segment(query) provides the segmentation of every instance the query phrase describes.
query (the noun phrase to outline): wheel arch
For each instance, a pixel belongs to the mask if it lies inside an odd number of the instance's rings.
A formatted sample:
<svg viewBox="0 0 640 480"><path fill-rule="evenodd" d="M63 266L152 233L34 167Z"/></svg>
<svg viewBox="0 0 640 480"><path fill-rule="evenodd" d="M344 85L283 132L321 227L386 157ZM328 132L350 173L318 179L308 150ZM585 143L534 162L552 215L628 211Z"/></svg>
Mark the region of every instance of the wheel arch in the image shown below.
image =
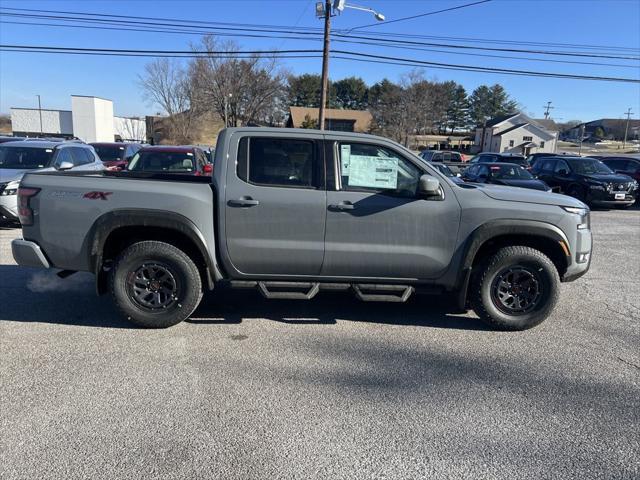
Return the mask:
<svg viewBox="0 0 640 480"><path fill-rule="evenodd" d="M108 212L97 219L90 230L88 237L90 244L88 249L89 261L92 271L96 276L96 289L99 294L105 293L107 289L107 273L104 268L111 261L125 248L139 241L150 240L163 241L183 250L193 259L201 273L203 284L212 290L216 280L222 277L214 256L209 255L209 251L203 234L191 220L179 214L172 212L137 209L127 209ZM216 248L214 242L209 248Z"/></svg>
<svg viewBox="0 0 640 480"><path fill-rule="evenodd" d="M461 307L466 306L468 285L473 271L480 263L501 248L507 246L520 245L532 247L540 251L550 258L557 270L560 277L562 278L571 264L571 258L570 243L562 230L556 226L545 222L516 220L496 220L483 225L474 230L467 241L458 283L460 287L458 302Z"/></svg>

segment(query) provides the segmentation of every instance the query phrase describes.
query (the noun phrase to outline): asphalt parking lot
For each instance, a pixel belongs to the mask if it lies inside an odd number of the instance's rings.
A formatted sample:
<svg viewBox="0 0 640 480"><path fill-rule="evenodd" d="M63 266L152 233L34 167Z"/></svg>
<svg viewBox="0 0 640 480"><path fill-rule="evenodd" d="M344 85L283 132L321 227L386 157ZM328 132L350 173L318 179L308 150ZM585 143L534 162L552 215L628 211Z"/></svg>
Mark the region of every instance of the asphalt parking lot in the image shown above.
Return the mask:
<svg viewBox="0 0 640 480"><path fill-rule="evenodd" d="M208 298L192 320L163 331L136 330L116 315L108 297L94 297L91 275L78 274L62 281L51 273L17 267L10 256L10 240L20 235L17 229L0 229L0 479L226 478L475 478L527 479L536 478L639 478L640 471L640 209L625 211L597 211L591 214L596 246L589 275L562 287L561 302L552 317L536 329L518 333L490 332L472 315L453 314L448 302L428 297L414 298L405 305L360 303L345 294L323 294L310 302L266 301L254 292L220 291Z"/></svg>

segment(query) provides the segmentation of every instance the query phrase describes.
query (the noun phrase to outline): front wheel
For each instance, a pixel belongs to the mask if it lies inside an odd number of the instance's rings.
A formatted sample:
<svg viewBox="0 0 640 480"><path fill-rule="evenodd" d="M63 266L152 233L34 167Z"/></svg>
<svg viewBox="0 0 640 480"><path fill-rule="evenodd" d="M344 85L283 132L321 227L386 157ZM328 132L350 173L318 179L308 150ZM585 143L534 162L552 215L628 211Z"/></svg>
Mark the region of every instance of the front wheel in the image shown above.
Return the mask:
<svg viewBox="0 0 640 480"><path fill-rule="evenodd" d="M194 262L181 250L172 245L157 241L142 241L132 245L123 251L116 261L110 275L111 292L116 304L132 323L146 328L164 328L178 324L189 317L197 307L202 297L202 286L200 274Z"/></svg>
<svg viewBox="0 0 640 480"><path fill-rule="evenodd" d="M500 330L523 330L531 328L541 323L551 314L558 300L560 279L557 269L548 257L538 250L524 246L512 246L500 249L479 268L474 277L471 303L475 313L486 323Z"/></svg>

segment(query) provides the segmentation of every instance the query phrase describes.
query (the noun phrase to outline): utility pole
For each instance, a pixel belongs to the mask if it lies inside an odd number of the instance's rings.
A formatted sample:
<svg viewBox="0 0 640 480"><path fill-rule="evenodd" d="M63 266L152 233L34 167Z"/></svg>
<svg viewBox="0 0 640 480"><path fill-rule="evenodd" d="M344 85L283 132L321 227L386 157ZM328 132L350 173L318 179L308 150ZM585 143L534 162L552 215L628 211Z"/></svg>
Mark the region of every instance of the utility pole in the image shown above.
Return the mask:
<svg viewBox="0 0 640 480"><path fill-rule="evenodd" d="M632 116L631 108L628 108L627 112L624 114L628 117L627 118L624 137L623 144L623 151L626 147L626 144L629 126L630 120L631 114Z"/></svg>
<svg viewBox="0 0 640 480"><path fill-rule="evenodd" d="M377 21L384 21L386 16L370 8L356 5L351 5L347 4L346 0L334 0L333 5L331 0L324 0L316 3L316 18L324 18L324 40L322 69L321 92L318 125L319 130L325 130L326 105L328 94L328 75L330 48L330 35L332 10L340 14L346 9L351 9L369 12L373 14Z"/></svg>
<svg viewBox="0 0 640 480"><path fill-rule="evenodd" d="M225 128L229 127L228 126L228 108L229 98L233 97L231 93L224 95L224 110L225 124Z"/></svg>
<svg viewBox="0 0 640 480"><path fill-rule="evenodd" d="M552 102L550 101L548 101L546 106L542 108L545 108L544 118L547 119L549 118L550 114L550 110L554 108L554 107L551 106Z"/></svg>
<svg viewBox="0 0 640 480"><path fill-rule="evenodd" d="M38 101L38 106L40 125L40 131L41 137L43 134L43 128L42 115L41 102L41 98L39 94L37 95Z"/></svg>
<svg viewBox="0 0 640 480"><path fill-rule="evenodd" d="M322 70L321 91L318 126L320 130L325 130L325 121L327 96L328 82L328 70L330 46L331 10L332 10L331 0L326 0L324 8L324 38L323 55Z"/></svg>

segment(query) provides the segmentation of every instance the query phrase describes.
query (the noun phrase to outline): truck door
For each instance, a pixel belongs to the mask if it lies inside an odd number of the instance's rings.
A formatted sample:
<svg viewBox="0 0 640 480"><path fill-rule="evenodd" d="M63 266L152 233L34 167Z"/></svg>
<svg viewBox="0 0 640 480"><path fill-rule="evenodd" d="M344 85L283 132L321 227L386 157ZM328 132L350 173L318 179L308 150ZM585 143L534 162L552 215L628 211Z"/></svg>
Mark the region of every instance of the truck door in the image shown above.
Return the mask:
<svg viewBox="0 0 640 480"><path fill-rule="evenodd" d="M326 212L326 195L322 136L266 134L256 134L230 138L230 159L237 155L235 164L231 161L227 164L225 199L225 231L227 256L236 274L295 275L318 275L323 261Z"/></svg>
<svg viewBox="0 0 640 480"><path fill-rule="evenodd" d="M429 172L427 167L394 147L356 141L335 141L333 167L337 173L335 190L329 189L327 193L327 221L323 275L335 276L436 279L447 267L454 253L460 218L460 208L449 184L439 177L444 193L444 199L425 199L416 194L420 176Z"/></svg>

